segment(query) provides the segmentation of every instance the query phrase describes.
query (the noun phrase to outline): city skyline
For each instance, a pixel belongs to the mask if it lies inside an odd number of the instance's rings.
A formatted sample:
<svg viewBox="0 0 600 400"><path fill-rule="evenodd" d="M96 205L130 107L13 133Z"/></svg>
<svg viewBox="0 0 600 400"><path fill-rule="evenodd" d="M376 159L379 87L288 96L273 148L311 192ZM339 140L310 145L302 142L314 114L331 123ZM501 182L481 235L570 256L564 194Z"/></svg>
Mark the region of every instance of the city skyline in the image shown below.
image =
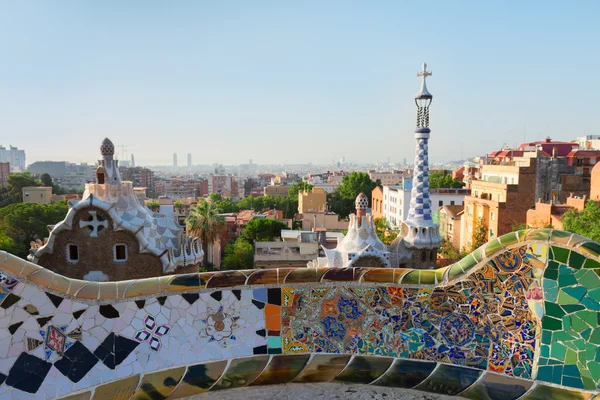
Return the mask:
<svg viewBox="0 0 600 400"><path fill-rule="evenodd" d="M426 60L433 72L429 88L436 97L430 153L431 161L442 162L481 155L493 148L551 137L555 140L570 140L580 135L600 133L594 114L594 93L600 89L600 81L579 76L598 67L600 57L588 50L594 47L594 13L600 6L593 1L576 8L565 4L546 2L456 5L429 2L426 21L420 18L422 4L383 2L377 8L347 3L260 4L228 6L186 3L175 8L149 2L145 7L108 2L101 5L73 3L68 7L46 4L4 4L0 16L0 43L7 61L0 69L0 143L26 149L28 163L49 160L92 162L97 158L88 145L113 136L116 145L127 144L138 165L169 165L172 154L193 152L195 164L237 164L251 158L258 164L326 164L343 156L356 163L372 163L389 159L393 163L413 156L414 102L410 94L417 91L419 65ZM122 18L134 12L138 19Z"/></svg>

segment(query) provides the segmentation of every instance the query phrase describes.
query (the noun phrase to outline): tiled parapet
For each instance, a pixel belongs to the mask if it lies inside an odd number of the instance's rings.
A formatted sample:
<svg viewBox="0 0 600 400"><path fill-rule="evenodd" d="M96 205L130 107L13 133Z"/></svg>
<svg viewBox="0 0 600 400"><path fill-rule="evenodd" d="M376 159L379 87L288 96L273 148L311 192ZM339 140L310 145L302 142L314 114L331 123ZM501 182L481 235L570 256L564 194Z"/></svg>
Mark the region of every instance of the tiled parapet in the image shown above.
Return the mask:
<svg viewBox="0 0 600 400"><path fill-rule="evenodd" d="M211 390L291 382L348 382L416 389L471 398L590 398L600 386L600 245L581 237L560 231L534 230L508 234L492 241L452 266L430 271L379 269L290 269L231 271L170 276L132 281L100 283L71 280L7 254L0 253L0 393L0 398L57 398L74 395L78 398L180 398Z"/></svg>

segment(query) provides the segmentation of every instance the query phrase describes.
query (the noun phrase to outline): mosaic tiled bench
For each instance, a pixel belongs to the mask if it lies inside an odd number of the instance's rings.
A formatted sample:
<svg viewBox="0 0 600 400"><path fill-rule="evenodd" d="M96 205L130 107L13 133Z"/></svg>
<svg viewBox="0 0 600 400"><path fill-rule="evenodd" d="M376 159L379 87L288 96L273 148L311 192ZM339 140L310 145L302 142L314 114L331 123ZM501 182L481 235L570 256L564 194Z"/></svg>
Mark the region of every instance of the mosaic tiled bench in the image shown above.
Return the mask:
<svg viewBox="0 0 600 400"><path fill-rule="evenodd" d="M343 382L407 388L474 399L588 399L600 393L600 244L570 233L543 229L517 232L495 239L454 265L431 271L392 269L295 269L228 271L170 276L132 281L97 283L69 279L0 251L0 398L139 399L176 399L205 392L245 386L301 382Z"/></svg>

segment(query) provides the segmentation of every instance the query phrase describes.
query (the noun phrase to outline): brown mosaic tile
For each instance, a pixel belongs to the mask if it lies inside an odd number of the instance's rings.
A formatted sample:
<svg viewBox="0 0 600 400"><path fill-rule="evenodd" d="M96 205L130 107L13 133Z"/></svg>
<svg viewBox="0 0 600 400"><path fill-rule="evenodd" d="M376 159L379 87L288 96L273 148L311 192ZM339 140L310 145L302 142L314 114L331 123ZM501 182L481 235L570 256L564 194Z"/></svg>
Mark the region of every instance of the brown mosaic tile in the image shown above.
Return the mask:
<svg viewBox="0 0 600 400"><path fill-rule="evenodd" d="M349 383L354 383L367 384L371 383L377 379L388 370L395 358L387 357L361 356L355 356L348 365L335 379L335 381Z"/></svg>
<svg viewBox="0 0 600 400"><path fill-rule="evenodd" d="M223 360L223 361L211 362L189 366L186 371L181 381L175 390L169 395L169 399L177 399L207 392L217 381L223 373L227 365L227 360Z"/></svg>
<svg viewBox="0 0 600 400"><path fill-rule="evenodd" d="M159 287L158 278L145 278L147 279L134 280L132 284L127 288L124 297L126 298L130 298L149 295L152 294L159 293Z"/></svg>
<svg viewBox="0 0 600 400"><path fill-rule="evenodd" d="M282 384L292 381L300 372L304 367L309 359L310 355L306 354L307 355L280 355L274 356L261 374L253 381L250 386L276 384Z"/></svg>
<svg viewBox="0 0 600 400"><path fill-rule="evenodd" d="M185 367L179 367L168 370L145 374L142 379L136 391L131 398L131 400L154 400L158 398L167 398L175 389L181 380L186 369Z"/></svg>
<svg viewBox="0 0 600 400"><path fill-rule="evenodd" d="M246 281L246 276L238 271L232 271L223 271L217 273L209 279L205 287L209 288L224 287L228 287L240 285L244 285Z"/></svg>
<svg viewBox="0 0 600 400"><path fill-rule="evenodd" d="M174 276L169 283L167 289L168 292L176 293L179 292L193 290L198 288L205 283L203 283L199 273L193 273L191 274L182 274Z"/></svg>
<svg viewBox="0 0 600 400"><path fill-rule="evenodd" d="M134 280L127 280L125 281L120 281L116 282L117 284L117 297L120 298L125 298L125 294L127 290L128 287L132 284L133 284Z"/></svg>
<svg viewBox="0 0 600 400"><path fill-rule="evenodd" d="M334 267L325 272L321 279L321 282L346 281L358 281L362 275L362 271L358 268L347 267L343 268L336 268Z"/></svg>
<svg viewBox="0 0 600 400"><path fill-rule="evenodd" d="M99 286L98 282L85 282L85 284L76 291L73 295L78 298L83 299L93 300L97 300L99 296ZM69 290L72 291L74 286L72 285Z"/></svg>
<svg viewBox="0 0 600 400"><path fill-rule="evenodd" d="M386 268L377 268L367 271L361 278L360 282L383 283L396 283L394 280L394 273L395 273L394 269Z"/></svg>
<svg viewBox="0 0 600 400"><path fill-rule="evenodd" d="M248 277L247 282L248 285L263 284L278 284L278 279L279 271L276 269L266 269L264 270L254 270L252 274Z"/></svg>
<svg viewBox="0 0 600 400"><path fill-rule="evenodd" d="M324 354L314 354L304 369L294 378L292 382L301 382L305 383L310 382L328 382L332 380L345 368L351 357L350 355Z"/></svg>
<svg viewBox="0 0 600 400"><path fill-rule="evenodd" d="M323 275L329 268L296 268L287 275L284 282L287 284L299 283L303 283L320 282Z"/></svg>
<svg viewBox="0 0 600 400"><path fill-rule="evenodd" d="M220 390L246 386L256 379L257 376L262 372L269 361L269 356L265 355L260 356L232 359L228 367L221 377L213 387L211 387L210 391Z"/></svg>
<svg viewBox="0 0 600 400"><path fill-rule="evenodd" d="M61 275L55 274L54 274L51 279L48 289L55 291L59 293L67 294L71 281L70 279Z"/></svg>
<svg viewBox="0 0 600 400"><path fill-rule="evenodd" d="M89 392L85 392L72 395L65 397L61 397L60 400L90 400L92 395L92 392L88 391Z"/></svg>

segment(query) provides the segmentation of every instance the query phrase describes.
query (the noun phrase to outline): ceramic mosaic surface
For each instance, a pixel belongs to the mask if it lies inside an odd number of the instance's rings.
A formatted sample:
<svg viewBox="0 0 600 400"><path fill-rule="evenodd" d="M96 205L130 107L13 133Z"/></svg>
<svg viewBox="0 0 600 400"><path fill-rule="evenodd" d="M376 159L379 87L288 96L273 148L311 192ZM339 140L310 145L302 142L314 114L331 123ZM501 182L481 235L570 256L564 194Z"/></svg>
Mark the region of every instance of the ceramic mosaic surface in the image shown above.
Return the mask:
<svg viewBox="0 0 600 400"><path fill-rule="evenodd" d="M413 389L474 399L587 399L599 393L600 384L600 244L561 231L535 230L513 233L494 240L452 266L430 271L379 269L289 269L200 273L130 281L101 283L71 280L3 252L0 257L0 398L30 399L180 398L205 392L239 387L296 382L344 382Z"/></svg>

